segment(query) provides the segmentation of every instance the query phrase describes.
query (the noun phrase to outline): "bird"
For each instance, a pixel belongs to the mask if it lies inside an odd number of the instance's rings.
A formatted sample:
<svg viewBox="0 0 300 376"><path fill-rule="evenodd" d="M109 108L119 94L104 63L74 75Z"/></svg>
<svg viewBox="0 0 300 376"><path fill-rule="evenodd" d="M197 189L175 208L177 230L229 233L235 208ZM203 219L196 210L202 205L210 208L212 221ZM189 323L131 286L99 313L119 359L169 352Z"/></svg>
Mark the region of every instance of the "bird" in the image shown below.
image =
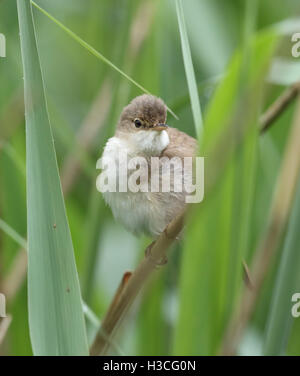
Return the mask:
<svg viewBox="0 0 300 376"><path fill-rule="evenodd" d="M155 238L160 235L173 218L183 210L186 204L185 199L187 193L184 188L176 192L174 178L176 169L185 168L181 162L187 157L194 158L198 150L197 140L178 129L166 125L167 115L167 108L163 100L153 95L143 94L133 99L122 111L118 122L114 136L108 139L103 151L102 158L114 161L117 165L120 161L120 155L130 159L141 158L146 161L147 167L144 178L149 178L146 187L150 187L154 180L154 176L158 177L159 185L158 191L147 189L143 191L133 192L129 190L125 191L118 190L119 185L115 191L102 192L105 201L111 208L114 218L122 224L129 231L138 236L143 234ZM165 173L168 162L173 159L179 163L177 168L176 162L170 174ZM161 187L163 182L168 183L166 179L170 180L170 191L163 191ZM131 173L137 169L133 167L124 173L128 178ZM106 171L109 179L115 170L111 168ZM136 180L139 184L143 178L141 174ZM152 161L156 158L158 162L154 166ZM121 172L125 169L118 167Z"/></svg>

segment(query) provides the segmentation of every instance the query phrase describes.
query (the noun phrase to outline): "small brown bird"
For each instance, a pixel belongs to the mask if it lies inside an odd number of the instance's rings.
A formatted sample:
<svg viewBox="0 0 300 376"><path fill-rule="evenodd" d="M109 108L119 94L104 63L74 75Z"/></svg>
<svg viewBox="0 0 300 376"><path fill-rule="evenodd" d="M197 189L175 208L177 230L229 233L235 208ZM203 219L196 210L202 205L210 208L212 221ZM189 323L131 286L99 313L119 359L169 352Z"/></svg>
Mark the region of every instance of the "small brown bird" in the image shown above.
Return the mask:
<svg viewBox="0 0 300 376"><path fill-rule="evenodd" d="M139 185L146 180L146 185L138 191L133 191L129 189L125 192L119 189L102 192L105 200L111 208L114 216L118 220L130 231L136 234L144 233L153 236L159 235L173 218L184 208L187 193L184 187L184 177L181 173L183 169L188 170L183 163L184 157L195 157L197 148L197 143L195 139L177 129L169 127L166 123L167 111L166 106L162 100L152 95L142 95L133 99L131 103L124 108L121 114L114 137L109 139L104 149L102 157L114 161L119 166L120 158L125 158L131 159L138 158L138 163L128 163L128 169L125 173L130 183L130 175L135 172L136 176L135 183ZM176 188L175 176L179 177L183 186L181 190ZM108 181L115 172L112 168L106 171ZM159 183L159 188L153 189L155 177ZM144 159L147 167L142 171L141 166ZM123 168L117 167L117 172L124 172ZM191 178L192 172L187 172L187 178ZM172 171L168 174L168 168L173 167ZM163 186L168 187L169 182L169 189L162 189ZM170 164L171 159L174 163ZM140 170L137 174L138 167ZM152 162L156 159L156 163Z"/></svg>

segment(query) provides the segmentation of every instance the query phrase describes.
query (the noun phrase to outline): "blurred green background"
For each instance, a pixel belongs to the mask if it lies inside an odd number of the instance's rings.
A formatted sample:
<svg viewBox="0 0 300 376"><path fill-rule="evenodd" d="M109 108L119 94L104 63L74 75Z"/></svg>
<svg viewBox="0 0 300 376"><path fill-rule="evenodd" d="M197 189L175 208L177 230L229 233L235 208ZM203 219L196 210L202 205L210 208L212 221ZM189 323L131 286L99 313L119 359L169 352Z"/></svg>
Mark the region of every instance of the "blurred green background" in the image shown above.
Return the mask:
<svg viewBox="0 0 300 376"><path fill-rule="evenodd" d="M117 224L95 188L96 164L106 141L113 133L121 110L130 100L142 92L116 72L91 55L36 9L33 9L39 50L56 150L83 298L100 320L103 316L124 272L134 269L150 239L137 239ZM166 268L160 270L131 312L116 340L121 353L126 355L213 354L218 353L232 307L228 304L225 309L216 290L225 288L223 279L211 281L211 276L236 273L238 282L242 271L231 270L224 245L246 217L249 237L243 256L249 263L264 227L294 110L293 104L264 137L258 141L252 200L250 201L251 215L227 197L232 193L230 189L210 199L203 210L207 215L205 220L199 219L202 232L192 226L188 234L189 240L177 244ZM179 117L178 122L169 114L168 123L195 137L195 133L183 61L174 0L39 0L38 4L154 94L161 97ZM6 36L7 58L0 58L0 218L26 239L25 125L24 120L22 68L16 4L15 0L0 0L0 32ZM247 4L244 0L188 0L183 2L186 22L203 114L223 114L220 102L211 109L215 93L235 52L243 47ZM257 106L260 113L289 85L300 80L300 60L291 57L291 20L300 15L299 0L265 0L257 2L257 13L251 39L275 27L281 37L264 74L264 96ZM12 321L4 341L0 346L0 355L31 355L27 312L26 259L24 250L5 232L0 232L0 291L7 296L7 312L11 314ZM280 264L282 252L278 252L255 309L255 313L238 348L238 353L248 355L261 354L276 278ZM300 319L294 323L285 353L300 355ZM186 248L191 249L190 259L199 269L199 279L187 282L188 260L182 260ZM191 304L184 298L190 294L195 300L195 312L190 311ZM213 301L218 312L208 306ZM300 22L298 18L296 29L300 33ZM205 243L207 254L201 250ZM226 293L238 294L233 290ZM193 334L198 340L190 339Z"/></svg>

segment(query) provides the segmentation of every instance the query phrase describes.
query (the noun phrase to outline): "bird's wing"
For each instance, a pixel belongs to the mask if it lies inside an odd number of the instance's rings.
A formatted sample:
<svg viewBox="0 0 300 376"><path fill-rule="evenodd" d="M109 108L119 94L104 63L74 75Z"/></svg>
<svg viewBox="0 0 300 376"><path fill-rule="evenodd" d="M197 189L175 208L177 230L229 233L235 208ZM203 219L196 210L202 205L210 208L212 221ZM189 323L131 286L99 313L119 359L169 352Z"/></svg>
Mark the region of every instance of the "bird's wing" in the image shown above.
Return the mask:
<svg viewBox="0 0 300 376"><path fill-rule="evenodd" d="M161 157L165 156L171 158L176 156L182 158L187 157L191 157L196 156L198 147L197 140L192 137L183 132L182 132L175 128L170 127L166 130L170 140L169 145L163 150Z"/></svg>

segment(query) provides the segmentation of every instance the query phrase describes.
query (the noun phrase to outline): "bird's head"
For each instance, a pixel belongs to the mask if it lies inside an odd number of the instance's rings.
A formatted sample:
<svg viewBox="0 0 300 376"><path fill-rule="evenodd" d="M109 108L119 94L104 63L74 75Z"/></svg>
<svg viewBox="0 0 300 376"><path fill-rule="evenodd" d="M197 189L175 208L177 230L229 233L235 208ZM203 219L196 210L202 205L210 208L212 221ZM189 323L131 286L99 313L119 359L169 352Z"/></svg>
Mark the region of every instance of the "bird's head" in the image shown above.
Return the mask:
<svg viewBox="0 0 300 376"><path fill-rule="evenodd" d="M117 128L116 135L128 141L131 147L133 153L143 153L154 156L160 154L169 144L166 121L167 109L164 103L161 99L151 95L146 95L144 94L133 99L130 104L125 107L122 112L120 118Z"/></svg>
<svg viewBox="0 0 300 376"><path fill-rule="evenodd" d="M133 99L130 104L125 107L122 112L120 118L117 129L119 132L134 133L141 131L153 130L158 131L164 131L167 127L166 123L166 119L167 111L166 106L161 99L151 95L144 94Z"/></svg>

